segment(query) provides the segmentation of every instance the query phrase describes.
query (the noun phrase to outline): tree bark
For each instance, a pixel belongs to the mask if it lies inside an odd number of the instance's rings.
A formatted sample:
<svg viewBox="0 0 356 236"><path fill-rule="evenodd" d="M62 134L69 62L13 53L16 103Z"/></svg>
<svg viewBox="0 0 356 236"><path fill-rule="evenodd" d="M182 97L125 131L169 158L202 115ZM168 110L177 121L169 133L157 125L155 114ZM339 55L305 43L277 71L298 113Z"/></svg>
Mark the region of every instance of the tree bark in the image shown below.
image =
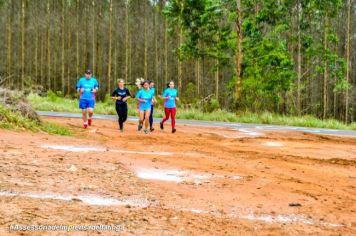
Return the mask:
<svg viewBox="0 0 356 236"><path fill-rule="evenodd" d="M242 25L242 13L241 0L236 0L237 2L237 6L236 11L237 15L236 24L236 32L237 36L236 45L236 75L235 96L235 104L236 108L238 108L240 103L241 95L241 79L242 81L241 74L241 67L243 58L242 43L243 38Z"/></svg>
<svg viewBox="0 0 356 236"><path fill-rule="evenodd" d="M63 95L65 92L65 0L62 0L62 9L61 26L61 30L62 34L61 41L61 83Z"/></svg>
<svg viewBox="0 0 356 236"><path fill-rule="evenodd" d="M79 52L79 30L76 30L76 61L76 77L78 80L79 74L80 59ZM80 6L80 0L77 0L76 3L77 3L76 10L76 24L78 28L79 26L79 20L80 10L79 12Z"/></svg>
<svg viewBox="0 0 356 236"><path fill-rule="evenodd" d="M324 64L323 85L323 119L326 119L327 115L328 107L328 102L327 98L328 92L328 85L327 87L329 75L328 72L328 61L327 56L328 42L327 35L328 23L328 19L326 15L325 19L325 23L324 38L324 57L325 55Z"/></svg>
<svg viewBox="0 0 356 236"><path fill-rule="evenodd" d="M22 0L21 5L21 74L20 89L24 89L25 71L25 0Z"/></svg>
<svg viewBox="0 0 356 236"><path fill-rule="evenodd" d="M148 78L148 61L147 63L148 57L148 48L147 26L147 18L146 14L147 10L146 11L147 5L146 7L146 2L144 2L144 21L144 79L147 80Z"/></svg>
<svg viewBox="0 0 356 236"><path fill-rule="evenodd" d="M47 39L47 88L50 89L51 89L51 49L50 32L50 0L47 0L47 37L46 35Z"/></svg>
<svg viewBox="0 0 356 236"><path fill-rule="evenodd" d="M297 29L298 27L298 45L297 64L297 110L298 116L301 116L301 87L302 69L302 64L301 45L301 30L300 26L301 22L301 16L302 12L301 5L300 1L298 0L298 10L297 12L298 16L297 25L298 23Z"/></svg>
<svg viewBox="0 0 356 236"><path fill-rule="evenodd" d="M10 0L9 3L10 11L7 22L7 75L10 76L11 76L12 72L12 33L13 35L12 31L13 27L12 28L13 16L13 4L12 0ZM9 80L8 84L11 85L13 84L9 81L13 81L14 80Z"/></svg>
<svg viewBox="0 0 356 236"><path fill-rule="evenodd" d="M350 60L350 50L351 40L350 36L351 28L351 0L348 0L347 3L348 3L347 18L347 24L346 43L346 65L347 63L346 70L346 83L349 84L350 76L350 69L351 65ZM347 88L345 92L345 122L348 123L349 119L349 89Z"/></svg>
<svg viewBox="0 0 356 236"><path fill-rule="evenodd" d="M128 79L129 69L129 34L129 8L130 0L126 0L126 7L125 11L126 15L126 19L125 26L126 24L125 44L125 81L129 80Z"/></svg>
<svg viewBox="0 0 356 236"><path fill-rule="evenodd" d="M108 90L109 94L111 91L111 74L112 56L112 18L113 12L112 14L113 9L112 2L114 0L110 0L109 19L109 43L108 60L108 71L107 69Z"/></svg>

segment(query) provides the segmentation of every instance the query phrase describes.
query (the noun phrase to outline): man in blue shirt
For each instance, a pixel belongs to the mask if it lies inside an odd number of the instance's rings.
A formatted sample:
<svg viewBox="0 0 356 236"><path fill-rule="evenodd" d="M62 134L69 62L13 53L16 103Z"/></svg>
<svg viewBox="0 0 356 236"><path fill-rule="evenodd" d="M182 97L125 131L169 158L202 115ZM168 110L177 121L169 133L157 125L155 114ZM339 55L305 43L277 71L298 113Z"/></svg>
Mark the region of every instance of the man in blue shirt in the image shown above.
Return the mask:
<svg viewBox="0 0 356 236"><path fill-rule="evenodd" d="M97 91L99 87L98 80L97 82L96 78L92 77L92 73L89 69L85 71L85 76L79 79L76 86L78 92L80 93L79 108L82 109L83 123L84 128L88 128L87 127L92 125L92 118L94 110L95 104L95 94ZM89 114L89 119L88 117Z"/></svg>

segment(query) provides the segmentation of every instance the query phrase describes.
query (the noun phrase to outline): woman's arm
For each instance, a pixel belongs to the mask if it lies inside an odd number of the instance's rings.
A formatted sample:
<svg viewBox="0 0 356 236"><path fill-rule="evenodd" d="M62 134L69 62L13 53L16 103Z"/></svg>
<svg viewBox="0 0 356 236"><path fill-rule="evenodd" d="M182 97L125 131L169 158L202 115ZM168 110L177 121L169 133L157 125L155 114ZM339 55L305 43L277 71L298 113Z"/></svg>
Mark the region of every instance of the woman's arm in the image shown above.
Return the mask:
<svg viewBox="0 0 356 236"><path fill-rule="evenodd" d="M126 101L131 98L131 96L127 96L123 98L122 101Z"/></svg>
<svg viewBox="0 0 356 236"><path fill-rule="evenodd" d="M146 102L146 100L139 98L135 98L140 102Z"/></svg>
<svg viewBox="0 0 356 236"><path fill-rule="evenodd" d="M126 90L126 97L122 99L124 100L122 101L126 101L131 98L131 94L129 90L127 88Z"/></svg>

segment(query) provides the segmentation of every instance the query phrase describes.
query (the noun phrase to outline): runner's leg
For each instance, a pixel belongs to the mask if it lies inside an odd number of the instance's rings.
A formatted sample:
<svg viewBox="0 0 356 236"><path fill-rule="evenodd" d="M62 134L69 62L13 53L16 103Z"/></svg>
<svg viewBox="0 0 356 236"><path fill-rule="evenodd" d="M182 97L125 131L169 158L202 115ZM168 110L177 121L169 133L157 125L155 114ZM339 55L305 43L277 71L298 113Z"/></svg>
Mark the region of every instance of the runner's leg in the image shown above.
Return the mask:
<svg viewBox="0 0 356 236"><path fill-rule="evenodd" d="M120 120L120 105L116 103L115 107L118 117L118 121L120 129L121 129Z"/></svg>
<svg viewBox="0 0 356 236"><path fill-rule="evenodd" d="M88 114L89 116L88 121L89 127L92 123L92 118L94 111L94 109L92 108L88 108Z"/></svg>
<svg viewBox="0 0 356 236"><path fill-rule="evenodd" d="M139 112L139 121L138 130L139 132L142 128L145 114L145 111L141 110Z"/></svg>
<svg viewBox="0 0 356 236"><path fill-rule="evenodd" d="M122 105L122 123L126 122L128 114L128 107L126 103L125 103L123 104Z"/></svg>
<svg viewBox="0 0 356 236"><path fill-rule="evenodd" d="M150 128L151 131L154 131L152 130L153 128L153 113L154 109L153 111L154 107L155 106L151 105L151 110L149 118Z"/></svg>
<svg viewBox="0 0 356 236"><path fill-rule="evenodd" d="M160 123L160 127L163 131L164 127L164 122L166 122L169 118L169 112L170 114L169 108L164 108L165 113L165 117L163 119Z"/></svg>
<svg viewBox="0 0 356 236"><path fill-rule="evenodd" d="M123 123L126 121L127 117L127 105L125 102L124 104L120 104L119 107L119 120L120 130L123 130Z"/></svg>
<svg viewBox="0 0 356 236"><path fill-rule="evenodd" d="M171 120L172 124L170 125L172 125L172 129L175 129L175 125L176 119L175 121L176 112L176 108L171 108Z"/></svg>
<svg viewBox="0 0 356 236"><path fill-rule="evenodd" d="M171 111L171 117L172 123L171 121L172 125L171 123L172 127L172 133L175 133L176 132L175 125L176 119L175 121L176 112L176 108L172 108Z"/></svg>
<svg viewBox="0 0 356 236"><path fill-rule="evenodd" d="M162 123L166 122L169 118L170 114L170 108L164 108L165 114L165 116L163 120L162 119Z"/></svg>
<svg viewBox="0 0 356 236"><path fill-rule="evenodd" d="M87 109L82 109L82 116L84 128L86 128L88 124L87 113Z"/></svg>
<svg viewBox="0 0 356 236"><path fill-rule="evenodd" d="M145 121L144 119L145 127L145 131L144 129L145 133L148 133L149 121L150 112L152 111L149 110L144 111L145 113Z"/></svg>

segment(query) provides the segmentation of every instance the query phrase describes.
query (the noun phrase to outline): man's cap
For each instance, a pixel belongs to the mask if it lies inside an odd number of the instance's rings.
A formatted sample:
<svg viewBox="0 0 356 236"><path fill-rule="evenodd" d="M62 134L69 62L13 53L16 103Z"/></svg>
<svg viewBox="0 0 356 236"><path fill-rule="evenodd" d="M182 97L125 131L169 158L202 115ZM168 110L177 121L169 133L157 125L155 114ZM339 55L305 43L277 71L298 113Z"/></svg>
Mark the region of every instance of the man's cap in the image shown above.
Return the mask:
<svg viewBox="0 0 356 236"><path fill-rule="evenodd" d="M85 74L92 74L91 70L90 69L86 69L85 72Z"/></svg>

